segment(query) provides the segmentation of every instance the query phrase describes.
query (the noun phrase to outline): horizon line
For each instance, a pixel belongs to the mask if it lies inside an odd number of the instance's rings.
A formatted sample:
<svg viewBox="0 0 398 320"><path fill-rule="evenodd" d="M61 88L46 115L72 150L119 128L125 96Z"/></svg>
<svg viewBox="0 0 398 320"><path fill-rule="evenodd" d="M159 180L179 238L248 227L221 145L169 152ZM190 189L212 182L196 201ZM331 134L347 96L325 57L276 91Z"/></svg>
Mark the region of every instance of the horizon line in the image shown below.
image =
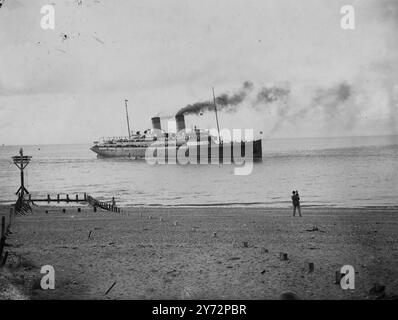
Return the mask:
<svg viewBox="0 0 398 320"><path fill-rule="evenodd" d="M349 136L345 135L339 136L309 136L297 137L265 138L261 138L261 140L289 140L312 139L327 139L350 138L358 138L381 137L398 137L398 134L382 134L378 135L355 135ZM41 146L62 145L85 145L89 144L91 145L93 143L85 142L73 142L67 143L63 142L57 143L53 142L55 143L37 143L15 144L0 144L0 147L11 147L16 146L14 147L29 146Z"/></svg>

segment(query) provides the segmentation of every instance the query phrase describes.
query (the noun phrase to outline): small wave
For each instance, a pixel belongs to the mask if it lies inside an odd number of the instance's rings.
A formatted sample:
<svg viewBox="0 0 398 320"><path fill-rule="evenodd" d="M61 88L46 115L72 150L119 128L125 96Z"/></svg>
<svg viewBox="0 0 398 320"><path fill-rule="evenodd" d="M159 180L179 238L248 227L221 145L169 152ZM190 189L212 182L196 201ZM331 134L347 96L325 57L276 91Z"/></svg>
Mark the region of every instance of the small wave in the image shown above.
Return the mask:
<svg viewBox="0 0 398 320"><path fill-rule="evenodd" d="M267 206L277 205L279 203L278 202L271 203L259 202L219 202L217 203L192 203L176 204L154 203L126 203L127 206L140 207L144 206L145 207L246 207L255 206L253 207L260 206ZM280 202L279 202L280 205L282 203Z"/></svg>

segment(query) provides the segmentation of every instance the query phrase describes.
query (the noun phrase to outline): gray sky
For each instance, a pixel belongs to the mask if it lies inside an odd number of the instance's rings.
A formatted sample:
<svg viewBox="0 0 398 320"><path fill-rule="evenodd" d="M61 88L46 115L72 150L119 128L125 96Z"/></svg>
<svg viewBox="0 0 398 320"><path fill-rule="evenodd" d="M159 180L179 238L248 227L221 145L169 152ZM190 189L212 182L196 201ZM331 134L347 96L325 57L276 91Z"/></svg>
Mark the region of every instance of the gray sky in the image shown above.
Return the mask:
<svg viewBox="0 0 398 320"><path fill-rule="evenodd" d="M5 0L0 10L0 144L18 144L91 142L102 136L125 135L126 129L123 106L125 97L129 100L132 128L140 130L150 127L150 118L155 115L172 115L185 105L211 98L211 86L215 87L217 93L232 93L240 89L244 81L254 82L254 92L233 113L220 112L221 127L240 128L252 128L268 137L286 137L388 134L397 134L397 105L393 90L398 83L398 0L363 0L359 1L321 0L250 0L196 0L139 0L83 0L81 5L71 0L51 1L55 6L55 30L42 30L40 26L41 8L48 1L30 0ZM256 95L264 87L281 87L290 91L287 99L253 107ZM356 30L342 30L340 26L340 8L348 3L356 8ZM207 113L202 116L186 116L188 125L215 127L213 114Z"/></svg>

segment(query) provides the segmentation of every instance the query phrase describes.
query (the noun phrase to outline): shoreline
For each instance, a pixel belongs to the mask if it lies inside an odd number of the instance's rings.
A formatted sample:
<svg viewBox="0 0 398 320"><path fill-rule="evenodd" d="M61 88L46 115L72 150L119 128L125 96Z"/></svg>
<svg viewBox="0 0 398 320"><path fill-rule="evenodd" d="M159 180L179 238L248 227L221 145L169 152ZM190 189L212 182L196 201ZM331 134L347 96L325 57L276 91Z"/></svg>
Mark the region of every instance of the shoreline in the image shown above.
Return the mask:
<svg viewBox="0 0 398 320"><path fill-rule="evenodd" d="M252 205L228 204L180 204L175 205L155 204L151 204L147 205L141 204L134 205L130 204L124 205L117 202L117 206L124 210L129 209L185 209L192 209L199 208L209 209L213 208L232 209L264 210L280 211L291 210L293 206L264 206ZM393 210L398 212L398 205L376 205L354 206L324 205L307 205L305 204L300 206L302 209L317 210L366 210L364 211L373 210ZM34 204L35 207L63 207L61 206L70 207L89 207L88 203L83 201L79 203L74 202L68 203L63 202L59 203L54 203L54 200L50 205L44 201ZM0 209L14 205L16 201L0 201Z"/></svg>
<svg viewBox="0 0 398 320"><path fill-rule="evenodd" d="M373 209L303 208L303 217L292 217L291 208L181 208L159 207L155 208L133 207L123 208L123 213L114 213L98 210L95 214L91 207L81 206L81 213L77 212L76 205L64 205L66 213L58 206L33 206L33 215L16 216L7 250L11 252L7 268L14 278L14 285L32 299L261 299L278 299L282 292L293 291L302 299L372 299L377 298L368 292L375 282L386 286L386 298L398 295L398 217L396 209L379 208ZM336 270L344 264L353 264L356 272L356 289L348 292L334 284ZM41 265L52 264L56 271L56 289L44 291L38 287ZM288 261L279 261L279 252L287 252ZM309 273L307 269L309 261L314 263L316 271ZM9 206L0 206L0 215L9 212ZM109 294L105 295L106 290L116 281L116 285Z"/></svg>

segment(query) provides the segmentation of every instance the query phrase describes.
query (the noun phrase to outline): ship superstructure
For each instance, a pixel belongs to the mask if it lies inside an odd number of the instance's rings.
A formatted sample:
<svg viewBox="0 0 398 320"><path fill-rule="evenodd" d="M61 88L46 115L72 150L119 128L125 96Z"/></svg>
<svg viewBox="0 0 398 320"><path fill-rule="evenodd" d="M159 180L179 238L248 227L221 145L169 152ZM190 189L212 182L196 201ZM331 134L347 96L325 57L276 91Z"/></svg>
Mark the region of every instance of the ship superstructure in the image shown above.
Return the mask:
<svg viewBox="0 0 398 320"><path fill-rule="evenodd" d="M238 154L247 158L262 159L262 151L261 140L245 141L237 141L223 142L220 136L217 116L217 124L218 136L213 135L209 130L196 128L192 129L186 128L185 119L184 114L179 114L175 116L176 126L176 132L169 132L162 130L160 117L152 117L152 128L144 131L130 132L130 128L127 105L127 100L125 100L126 106L126 113L128 132L128 136L124 137L116 137L102 138L101 141L95 141L91 149L94 152L100 157L121 157L135 159L143 159L148 156L148 148L156 148L156 152L151 154L156 157L156 153L163 150L168 155L173 154L177 155L180 148L183 147L187 155L195 153L196 158L212 158L216 157L222 159L230 156L233 162L234 157ZM251 144L249 149L248 143ZM174 153L172 148L175 148Z"/></svg>

